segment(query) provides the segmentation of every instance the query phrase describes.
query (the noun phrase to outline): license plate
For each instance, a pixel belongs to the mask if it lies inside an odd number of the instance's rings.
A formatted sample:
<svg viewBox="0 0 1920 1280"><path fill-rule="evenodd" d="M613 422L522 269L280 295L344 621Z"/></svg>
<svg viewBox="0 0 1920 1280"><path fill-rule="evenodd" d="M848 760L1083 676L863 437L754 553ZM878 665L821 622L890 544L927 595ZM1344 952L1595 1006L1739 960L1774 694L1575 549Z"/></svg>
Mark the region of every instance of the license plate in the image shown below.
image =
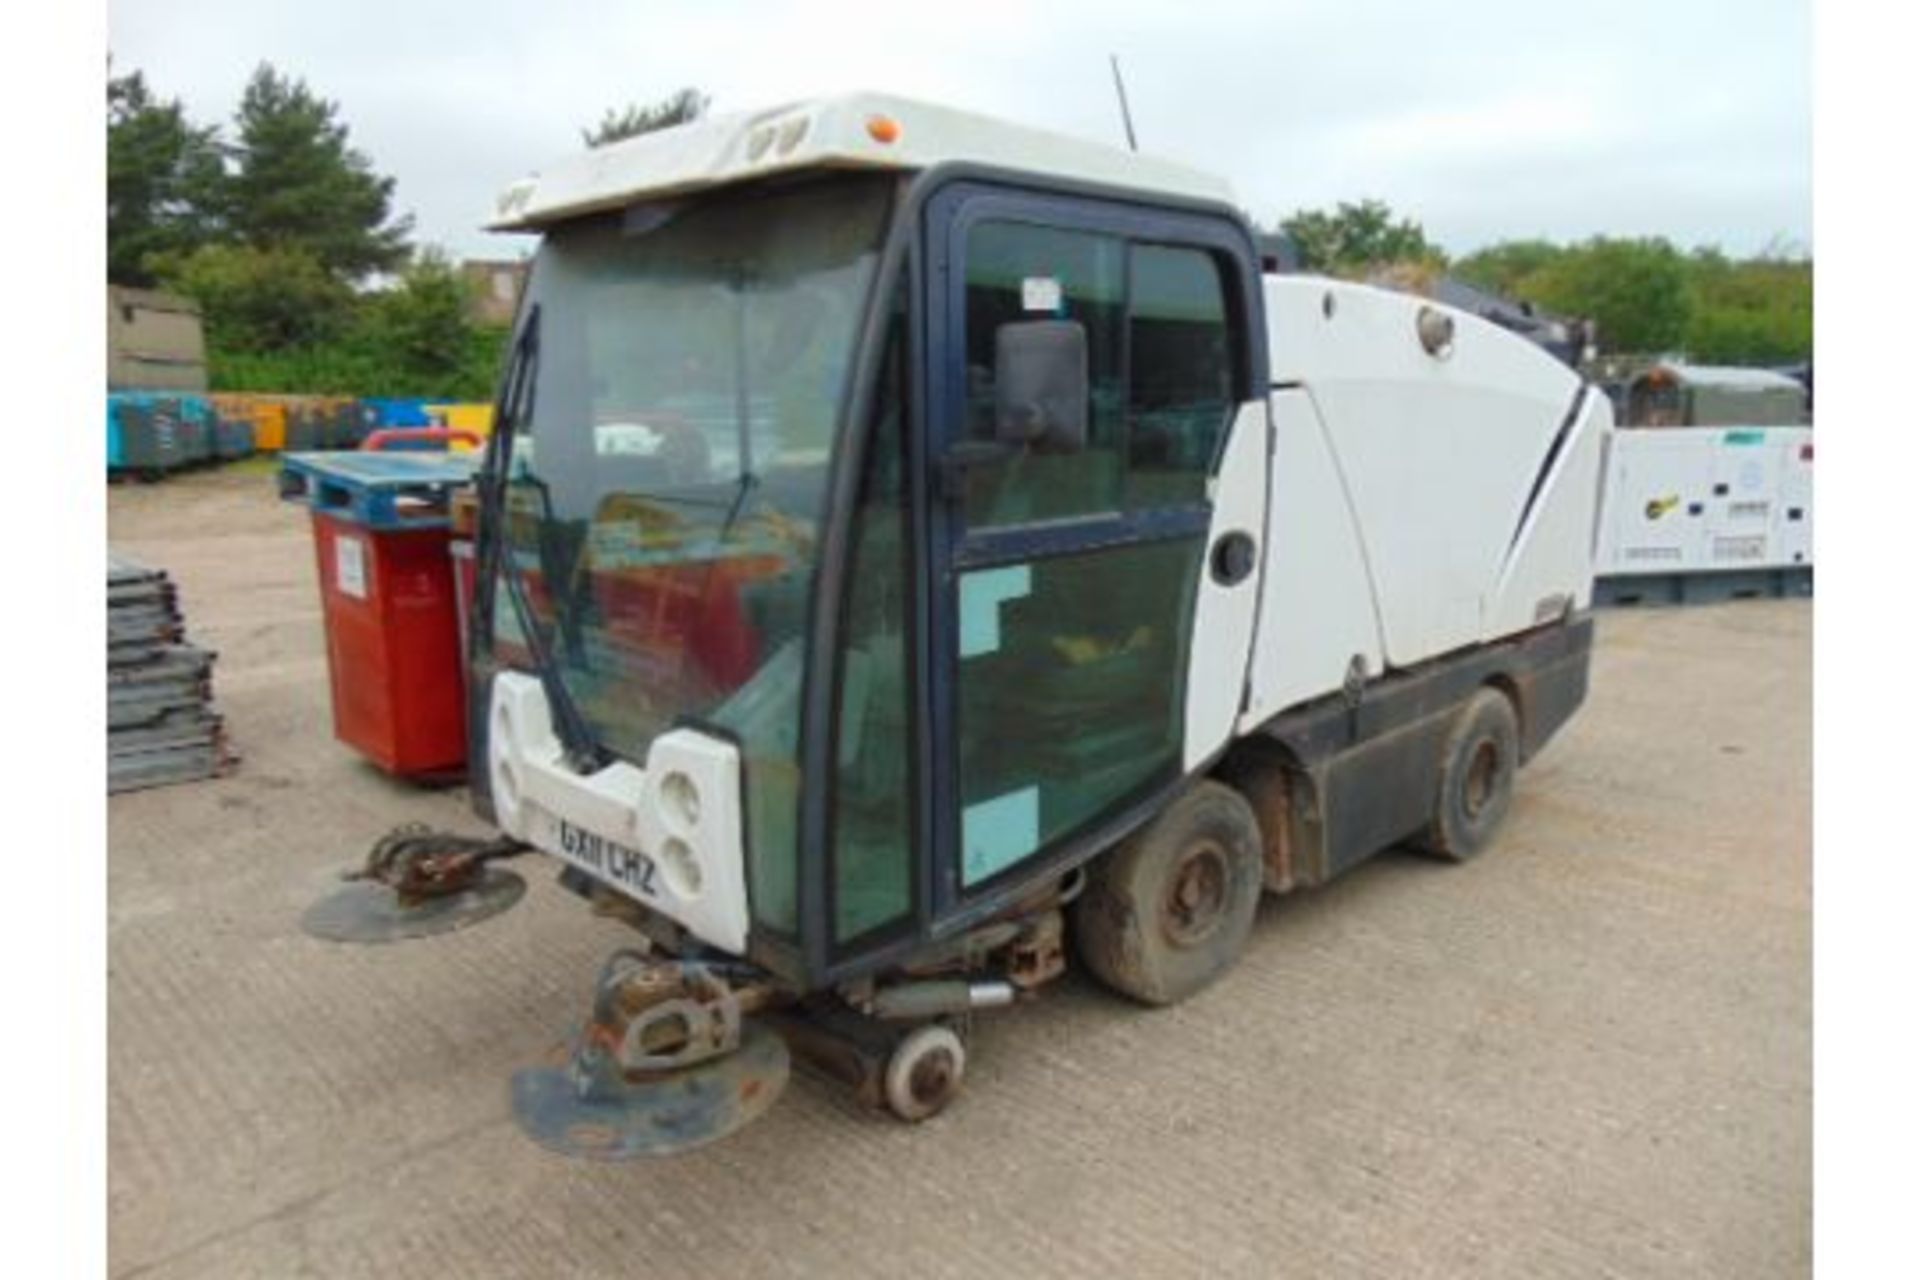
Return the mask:
<svg viewBox="0 0 1920 1280"><path fill-rule="evenodd" d="M550 838L539 842L543 848L596 878L636 896L652 900L658 897L656 863L643 851L617 842L558 818L549 818L546 824Z"/></svg>

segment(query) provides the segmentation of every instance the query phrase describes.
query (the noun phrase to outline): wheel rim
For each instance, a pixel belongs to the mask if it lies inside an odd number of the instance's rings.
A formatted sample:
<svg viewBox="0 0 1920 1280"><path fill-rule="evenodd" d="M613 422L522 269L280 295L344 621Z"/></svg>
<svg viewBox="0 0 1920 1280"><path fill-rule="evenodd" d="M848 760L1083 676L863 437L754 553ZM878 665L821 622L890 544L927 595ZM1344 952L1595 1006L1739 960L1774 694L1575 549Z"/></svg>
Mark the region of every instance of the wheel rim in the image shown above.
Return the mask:
<svg viewBox="0 0 1920 1280"><path fill-rule="evenodd" d="M1464 781L1463 804L1468 819L1477 819L1494 801L1497 794L1501 765L1500 753L1497 744L1489 739L1478 744L1470 758Z"/></svg>
<svg viewBox="0 0 1920 1280"><path fill-rule="evenodd" d="M908 1090L915 1104L921 1107L933 1107L939 1105L951 1091L955 1077L953 1055L943 1047L928 1052L914 1063L908 1075Z"/></svg>
<svg viewBox="0 0 1920 1280"><path fill-rule="evenodd" d="M966 1053L958 1037L950 1029L931 1023L912 1032L896 1047L885 1072L884 1093L887 1106L896 1116L911 1122L925 1119L943 1110L959 1091L964 1074Z"/></svg>
<svg viewBox="0 0 1920 1280"><path fill-rule="evenodd" d="M1230 877L1229 863L1224 849L1216 841L1204 840L1193 844L1183 855L1173 871L1161 909L1161 926L1166 937L1175 946L1190 947L1201 943L1219 929L1225 917Z"/></svg>

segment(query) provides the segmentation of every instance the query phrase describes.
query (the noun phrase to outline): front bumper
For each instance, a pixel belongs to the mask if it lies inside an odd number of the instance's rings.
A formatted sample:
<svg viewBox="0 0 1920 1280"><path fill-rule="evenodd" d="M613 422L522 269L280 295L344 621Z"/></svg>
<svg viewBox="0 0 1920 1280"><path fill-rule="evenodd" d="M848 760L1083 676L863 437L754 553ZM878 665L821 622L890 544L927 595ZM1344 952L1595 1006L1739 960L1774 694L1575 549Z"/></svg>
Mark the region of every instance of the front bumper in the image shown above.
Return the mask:
<svg viewBox="0 0 1920 1280"><path fill-rule="evenodd" d="M507 834L519 838L674 921L707 944L736 955L745 954L748 928L739 756L734 744L690 728L673 729L653 741L643 768L621 760L585 776L567 765L540 681L519 672L502 672L492 680L486 768L497 825Z"/></svg>

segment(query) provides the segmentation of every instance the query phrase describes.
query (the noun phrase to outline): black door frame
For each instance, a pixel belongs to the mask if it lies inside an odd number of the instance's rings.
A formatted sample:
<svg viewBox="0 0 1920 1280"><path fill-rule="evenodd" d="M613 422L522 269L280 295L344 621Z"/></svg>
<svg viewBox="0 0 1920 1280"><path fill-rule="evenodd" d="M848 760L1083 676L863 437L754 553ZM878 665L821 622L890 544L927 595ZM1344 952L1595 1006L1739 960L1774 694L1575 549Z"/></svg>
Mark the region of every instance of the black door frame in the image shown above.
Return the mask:
<svg viewBox="0 0 1920 1280"><path fill-rule="evenodd" d="M1030 211L1062 204L1093 212L1124 234L1218 250L1230 263L1228 301L1233 325L1244 337L1234 390L1239 402L1266 397L1269 378L1255 234L1241 211L1222 201L1172 194L1154 194L955 161L923 171L908 181L884 249L873 296L884 299L904 274L908 284L909 423L906 444L913 614L909 622L909 661L914 674L910 724L914 786L911 926L837 944L832 937L831 762L838 758L838 655L847 590L845 554L855 495L867 452L863 429L837 456L814 606L802 731L804 770L798 874L798 948L774 938L758 939L757 955L810 991L873 973L1007 909L1032 877L1064 873L1151 818L1185 779L1137 796L1114 814L1038 859L1024 860L1014 881L990 880L961 900L941 880L942 857L953 867L952 836L943 837L935 805L947 783L936 781L938 770L950 766L951 743L941 743L932 728L936 690L952 678L932 661L939 601L932 548L947 535L948 509L935 486L934 420L952 373L937 357L950 326L936 302L947 297L951 246L929 231L950 215L959 194L1011 198ZM884 327L871 318L849 394L848 424L863 423Z"/></svg>
<svg viewBox="0 0 1920 1280"><path fill-rule="evenodd" d="M926 618L921 709L928 731L920 795L929 820L924 824L933 920L969 919L1055 864L1063 871L1087 853L1088 836L1109 824L1098 822L1069 833L973 886L963 884L957 746L959 661L958 585L962 572L1207 533L1213 509L1210 497L1186 507L1097 515L1034 526L969 531L959 505L941 494L941 458L964 434L966 242L972 228L986 221L1012 221L1212 252L1243 270L1223 273L1230 323L1241 338L1235 382L1238 404L1264 391L1264 339L1255 335L1257 276L1244 225L1207 214L1059 192L1038 192L978 181L958 181L944 187L925 202L920 244L928 283L920 313L925 335L924 459L917 481L927 500ZM1156 799L1182 780L1176 765L1171 776L1156 776L1114 807L1128 812L1148 796ZM1215 470L1230 433L1222 431L1213 462Z"/></svg>

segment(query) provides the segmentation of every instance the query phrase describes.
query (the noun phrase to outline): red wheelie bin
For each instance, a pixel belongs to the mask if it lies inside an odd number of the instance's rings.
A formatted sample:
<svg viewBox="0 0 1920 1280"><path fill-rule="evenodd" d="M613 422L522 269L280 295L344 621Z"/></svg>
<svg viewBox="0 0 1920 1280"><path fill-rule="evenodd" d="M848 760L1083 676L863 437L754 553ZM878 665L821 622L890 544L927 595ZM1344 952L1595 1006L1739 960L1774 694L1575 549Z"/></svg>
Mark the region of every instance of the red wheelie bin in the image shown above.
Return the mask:
<svg viewBox="0 0 1920 1280"><path fill-rule="evenodd" d="M393 775L424 781L450 780L464 774L466 750L464 676L455 581L449 549L452 495L471 485L478 454L380 452L372 450L284 455L281 474L281 496L310 507L327 645L335 736Z"/></svg>

